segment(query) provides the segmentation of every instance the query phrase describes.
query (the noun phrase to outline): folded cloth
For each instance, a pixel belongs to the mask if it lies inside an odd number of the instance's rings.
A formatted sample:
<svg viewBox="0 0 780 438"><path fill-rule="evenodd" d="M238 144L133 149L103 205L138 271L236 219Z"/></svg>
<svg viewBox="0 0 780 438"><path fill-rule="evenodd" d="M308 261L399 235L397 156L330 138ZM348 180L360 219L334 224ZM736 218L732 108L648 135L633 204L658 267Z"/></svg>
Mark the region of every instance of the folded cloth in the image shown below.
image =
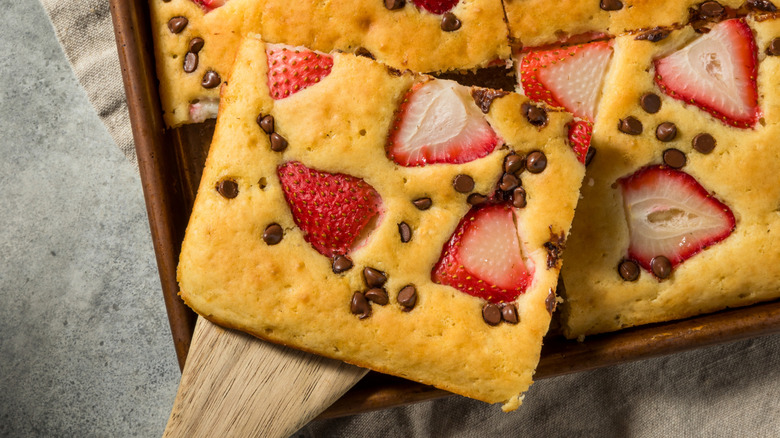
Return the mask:
<svg viewBox="0 0 780 438"><path fill-rule="evenodd" d="M86 92L88 98L119 148L133 165L137 167L137 163L121 72L108 0L59 1L55 0L40 0L51 20L58 39L63 48L76 76Z"/></svg>
<svg viewBox="0 0 780 438"><path fill-rule="evenodd" d="M437 437L458 438L508 437L775 437L780 429L780 417L776 415L780 400L776 395L780 385L780 334L672 354L666 356L537 381L526 394L523 406L511 413L503 413L500 408L457 396L342 418L313 422L296 433L293 438L338 438L378 436L385 438Z"/></svg>

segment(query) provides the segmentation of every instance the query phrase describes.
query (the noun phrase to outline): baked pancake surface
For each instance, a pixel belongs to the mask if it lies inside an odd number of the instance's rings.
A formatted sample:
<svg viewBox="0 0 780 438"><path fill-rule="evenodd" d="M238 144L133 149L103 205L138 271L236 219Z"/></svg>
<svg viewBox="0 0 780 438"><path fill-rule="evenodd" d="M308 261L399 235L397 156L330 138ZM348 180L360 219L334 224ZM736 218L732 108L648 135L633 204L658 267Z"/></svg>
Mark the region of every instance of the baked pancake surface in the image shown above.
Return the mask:
<svg viewBox="0 0 780 438"><path fill-rule="evenodd" d="M402 1L396 6L384 1L344 0L334 1L310 0L291 2L284 0L218 0L214 1L172 0L150 0L157 69L165 122L170 127L199 122L216 116L219 85L227 80L241 37L251 32L262 33L268 42L305 46L315 50L353 52L373 57L397 69L419 72L432 72L473 69L507 61L510 56L508 33L501 0L465 0L441 3L447 7L425 7ZM420 5L432 3L421 1Z"/></svg>
<svg viewBox="0 0 780 438"><path fill-rule="evenodd" d="M452 82L396 71L365 57L264 43L257 34L249 36L241 46L228 85L223 89L216 131L182 248L179 269L181 296L198 313L215 322L268 340L432 385L514 410L530 383L556 301L555 291L564 248L585 168L567 141L572 116L531 106L518 94L463 87ZM302 74L296 79L286 75L293 70ZM539 116L532 125L529 113Z"/></svg>
<svg viewBox="0 0 780 438"><path fill-rule="evenodd" d="M712 23L708 33L700 33L690 25L675 31L658 42L637 39L632 35L615 38L613 59L606 77L593 130L593 146L597 152L588 169L566 256L568 261L563 273L567 288L563 320L568 337L618 330L625 327L680 318L777 298L780 294L780 271L774 268L780 261L780 152L775 145L780 126L777 86L780 81L778 57L770 52L772 43L780 34L778 20L748 17Z"/></svg>

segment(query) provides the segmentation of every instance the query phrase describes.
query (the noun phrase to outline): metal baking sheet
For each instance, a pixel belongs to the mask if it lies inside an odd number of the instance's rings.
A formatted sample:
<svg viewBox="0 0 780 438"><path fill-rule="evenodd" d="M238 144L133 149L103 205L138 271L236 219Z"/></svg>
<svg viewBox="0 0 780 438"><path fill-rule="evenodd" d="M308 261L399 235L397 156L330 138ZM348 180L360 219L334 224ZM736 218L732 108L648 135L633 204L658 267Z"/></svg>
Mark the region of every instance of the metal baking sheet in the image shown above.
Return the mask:
<svg viewBox="0 0 780 438"><path fill-rule="evenodd" d="M214 121L171 130L165 129L158 94L147 0L110 0L112 14L140 171L161 283L175 348L180 367L184 366L197 316L179 300L176 270L180 247L214 128ZM607 334L587 337L584 342L567 340L558 335L550 334L546 337L535 379L542 379L701 347L774 333L780 331L780 300L742 308L732 309L679 321L642 326ZM347 415L411 403L451 395L446 391L398 378L372 372L319 417L326 418Z"/></svg>

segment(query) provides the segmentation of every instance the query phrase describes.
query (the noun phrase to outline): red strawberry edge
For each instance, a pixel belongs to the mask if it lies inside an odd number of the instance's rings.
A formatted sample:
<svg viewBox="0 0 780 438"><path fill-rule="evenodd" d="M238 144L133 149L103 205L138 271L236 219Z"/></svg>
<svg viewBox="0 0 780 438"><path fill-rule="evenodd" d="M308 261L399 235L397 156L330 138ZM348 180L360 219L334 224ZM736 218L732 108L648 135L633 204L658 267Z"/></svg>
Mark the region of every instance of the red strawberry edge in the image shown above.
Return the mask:
<svg viewBox="0 0 780 438"><path fill-rule="evenodd" d="M268 71L267 75L269 92L274 100L284 99L317 83L330 74L334 61L331 55L301 47L290 47L282 45L268 45L266 52Z"/></svg>
<svg viewBox="0 0 780 438"><path fill-rule="evenodd" d="M636 184L641 184L638 181L646 177L651 173L659 171L665 172L673 177L682 179L685 184L694 191L697 195L707 199L715 204L727 214L730 226L719 234L709 239L708 244L697 247L690 247L686 250L669 259L673 269L688 259L713 245L722 241L732 234L736 227L736 219L731 209L725 204L716 198L711 194L692 176L685 172L674 169L664 165L650 165L642 168L636 172L625 177L619 178L617 182L623 187L627 187ZM648 272L652 272L651 261L629 249L628 254L629 259L636 261L640 266Z"/></svg>
<svg viewBox="0 0 780 438"><path fill-rule="evenodd" d="M462 218L448 242L444 246L441 257L434 267L431 273L431 278L434 283L450 286L466 294L481 298L493 303L511 302L524 293L530 285L533 278L533 268L524 273L521 283L517 288L509 289L490 284L480 279L474 274L464 267L457 257L458 248L471 222L482 212L488 209L504 208L511 211L512 207L505 203L488 202L471 208L467 214Z"/></svg>
<svg viewBox="0 0 780 438"><path fill-rule="evenodd" d="M203 9L207 13L224 5L227 0L190 0L192 1Z"/></svg>
<svg viewBox="0 0 780 438"><path fill-rule="evenodd" d="M440 15L451 10L458 4L459 0L411 0L415 5L433 14Z"/></svg>
<svg viewBox="0 0 780 438"><path fill-rule="evenodd" d="M544 85L539 77L539 68L537 64L542 63L541 67L545 68L549 63L554 64L560 61L564 61L575 54L586 46L600 44L613 44L606 34L598 33L592 36L601 38L590 40L584 36L589 34L582 34L583 38L574 40L577 44L554 44L531 48L522 50L518 77L519 83L525 95L534 102L543 102L552 107L563 109L572 112L566 106L554 96L553 92Z"/></svg>
<svg viewBox="0 0 780 438"><path fill-rule="evenodd" d="M748 49L752 58L750 64L750 77L753 82L753 86L749 91L751 94L750 99L753 105L756 109L752 116L748 118L739 120L732 120L722 114L716 110L703 105L698 105L691 99L679 94L665 86L662 77L656 73L654 78L656 83L663 92L671 97L693 105L707 112L717 119L728 125L740 128L750 129L754 128L761 115L760 109L758 105L758 96L756 82L758 71L757 45L751 29L743 19L733 19L737 32L748 41ZM654 67L657 72L658 65L661 60L659 59L654 61Z"/></svg>
<svg viewBox="0 0 780 438"><path fill-rule="evenodd" d="M290 209L295 223L303 233L304 240L310 244L321 254L330 258L339 255L345 255L365 240L366 227L382 213L381 198L374 188L360 178L340 173L330 173L312 169L295 160L280 165L277 170L285 198Z"/></svg>
<svg viewBox="0 0 780 438"><path fill-rule="evenodd" d="M399 106L394 113L393 121L385 148L387 158L399 165L406 167L420 167L433 164L460 164L470 162L485 157L494 151L503 141L487 121L485 121L489 134L480 141L473 143L466 148L462 142L457 146L450 144L454 148L459 150L461 154L445 158L429 156L425 151L421 152L422 156L412 160L408 155L400 151L397 145L401 143L398 138L401 126L405 122L404 117L411 104L409 99L425 85L430 84L431 80L424 80L414 84L404 95ZM429 146L425 146L417 150L429 150ZM437 78L432 81L439 81Z"/></svg>
<svg viewBox="0 0 780 438"><path fill-rule="evenodd" d="M575 153L578 159L582 164L586 164L587 153L590 146L592 136L593 124L586 120L577 120L572 122L568 126L568 138L570 146Z"/></svg>

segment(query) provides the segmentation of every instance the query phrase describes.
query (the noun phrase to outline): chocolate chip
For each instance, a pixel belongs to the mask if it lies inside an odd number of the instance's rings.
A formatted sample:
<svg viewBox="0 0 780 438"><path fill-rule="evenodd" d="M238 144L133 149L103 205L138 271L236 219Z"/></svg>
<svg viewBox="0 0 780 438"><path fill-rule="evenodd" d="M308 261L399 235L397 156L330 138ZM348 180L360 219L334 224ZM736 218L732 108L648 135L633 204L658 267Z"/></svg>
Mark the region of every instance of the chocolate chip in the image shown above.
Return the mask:
<svg viewBox="0 0 780 438"><path fill-rule="evenodd" d="M706 1L700 5L699 10L701 14L705 17L715 18L720 16L725 11L724 7L715 1Z"/></svg>
<svg viewBox="0 0 780 438"><path fill-rule="evenodd" d="M666 29L658 28L658 27L642 33L635 37L635 40L644 40L655 43L664 39L670 34L670 30Z"/></svg>
<svg viewBox="0 0 780 438"><path fill-rule="evenodd" d="M185 56L183 64L183 69L186 73L190 73L196 70L198 65L199 59L198 55L196 53L188 52Z"/></svg>
<svg viewBox="0 0 780 438"><path fill-rule="evenodd" d="M515 174L524 169L525 165L525 161L520 155L513 153L506 155L503 165L504 172L509 173Z"/></svg>
<svg viewBox="0 0 780 438"><path fill-rule="evenodd" d="M276 245L282 240L283 236L283 230L281 226L275 223L267 226L262 236L265 243L269 245Z"/></svg>
<svg viewBox="0 0 780 438"><path fill-rule="evenodd" d="M204 88L209 89L213 88L217 86L221 83L221 78L218 73L212 70L208 70L203 76L201 84Z"/></svg>
<svg viewBox="0 0 780 438"><path fill-rule="evenodd" d="M413 201L412 202L417 209L421 210L425 210L429 209L432 205L432 201L430 198L424 197L426 198L419 198Z"/></svg>
<svg viewBox="0 0 780 438"><path fill-rule="evenodd" d="M601 0L600 3L600 7L602 10L609 11L614 11L619 10L623 8L623 3L619 0Z"/></svg>
<svg viewBox="0 0 780 438"><path fill-rule="evenodd" d="M635 281L639 276L640 272L638 264L634 260L630 260L626 259L621 261L618 266L618 272L621 278L626 281Z"/></svg>
<svg viewBox="0 0 780 438"><path fill-rule="evenodd" d="M365 296L360 292L355 292L352 297L350 305L350 309L351 313L359 316L359 319L365 319L371 315L371 307Z"/></svg>
<svg viewBox="0 0 780 438"><path fill-rule="evenodd" d="M646 93L640 97L640 105L645 112L653 114L658 112L661 106L661 102L660 98L657 94L651 93Z"/></svg>
<svg viewBox="0 0 780 438"><path fill-rule="evenodd" d="M484 114L488 114L491 106L494 100L509 94L507 91L484 88L472 88L471 94L473 99L477 105Z"/></svg>
<svg viewBox="0 0 780 438"><path fill-rule="evenodd" d="M457 192L464 193L468 193L472 191L475 187L475 183L472 177L468 175L464 174L459 174L454 178L452 183L454 188Z"/></svg>
<svg viewBox="0 0 780 438"><path fill-rule="evenodd" d="M237 197L239 191L238 184L234 181L230 179L221 180L217 185L216 189L222 196L228 199L232 199Z"/></svg>
<svg viewBox="0 0 780 438"><path fill-rule="evenodd" d="M716 141L713 136L707 133L700 133L695 136L692 140L692 147L697 151L704 154L708 154L712 152L716 145Z"/></svg>
<svg viewBox="0 0 780 438"><path fill-rule="evenodd" d="M663 122L657 126L656 131L656 138L663 142L667 142L672 141L676 137L677 133L677 129L675 124L670 122Z"/></svg>
<svg viewBox="0 0 780 438"><path fill-rule="evenodd" d="M503 173L499 186L500 189L504 191L511 191L520 185L520 180L514 175L510 173Z"/></svg>
<svg viewBox="0 0 780 438"><path fill-rule="evenodd" d="M587 151L585 159L585 166L587 166L591 163L595 156L597 152L597 150L592 146L590 146Z"/></svg>
<svg viewBox="0 0 780 438"><path fill-rule="evenodd" d="M185 29L188 24L188 20L186 17L179 16L171 18L168 22L167 25L171 33L177 34L181 32Z"/></svg>
<svg viewBox="0 0 780 438"><path fill-rule="evenodd" d="M403 75L404 74L402 71L392 67L385 65L386 70L389 75L395 77L399 77Z"/></svg>
<svg viewBox="0 0 780 438"><path fill-rule="evenodd" d="M501 320L502 316L501 310L498 305L491 303L486 303L482 309L482 315L484 320L488 325L495 326L499 324Z"/></svg>
<svg viewBox="0 0 780 438"><path fill-rule="evenodd" d="M384 1L385 7L389 10L395 10L403 8L405 5L405 0L386 0Z"/></svg>
<svg viewBox="0 0 780 438"><path fill-rule="evenodd" d="M518 324L519 320L517 309L515 303L501 303L499 307L500 307L502 319L506 322L512 324Z"/></svg>
<svg viewBox="0 0 780 438"><path fill-rule="evenodd" d="M536 174L540 173L545 170L547 164L547 160L546 156L543 152L539 151L533 151L526 157L526 161L525 165L527 170L532 173Z"/></svg>
<svg viewBox="0 0 780 438"><path fill-rule="evenodd" d="M381 305L386 305L389 301L388 294L384 289L380 288L372 288L365 292L365 298L374 303Z"/></svg>
<svg viewBox="0 0 780 438"><path fill-rule="evenodd" d="M205 43L203 39L199 37L195 37L190 41L189 46L189 52L198 54L203 47Z"/></svg>
<svg viewBox="0 0 780 438"><path fill-rule="evenodd" d="M347 271L353 267L353 262L347 257L343 255L337 255L333 258L332 265L332 269L334 273L341 273Z"/></svg>
<svg viewBox="0 0 780 438"><path fill-rule="evenodd" d="M270 146L271 150L276 152L280 152L286 149L288 145L287 140L277 133L274 132L269 135L270 142Z"/></svg>
<svg viewBox="0 0 780 438"><path fill-rule="evenodd" d="M268 134L274 133L274 120L273 116L269 115L264 115L260 114L257 118L257 122L261 129Z"/></svg>
<svg viewBox="0 0 780 438"><path fill-rule="evenodd" d="M402 222L398 224L398 227L401 240L404 244L410 241L412 237L412 232L411 228L407 223L403 222Z"/></svg>
<svg viewBox="0 0 780 438"><path fill-rule="evenodd" d="M776 12L777 10L776 6L771 2L767 0L748 0L747 4L751 7L758 10L766 12Z"/></svg>
<svg viewBox="0 0 780 438"><path fill-rule="evenodd" d="M642 133L643 127L641 122L633 116L628 117L620 120L618 125L618 129L622 132L631 135L638 135Z"/></svg>
<svg viewBox="0 0 780 438"><path fill-rule="evenodd" d="M447 12L443 14L441 22L441 29L446 32L452 32L457 30L461 28L462 24L460 20L451 12Z"/></svg>
<svg viewBox="0 0 780 438"><path fill-rule="evenodd" d="M687 160L685 154L681 151L677 149L671 148L664 151L662 157L665 164L670 167L675 169L679 169L685 166Z"/></svg>
<svg viewBox="0 0 780 438"><path fill-rule="evenodd" d="M471 193L467 198L467 203L473 206L479 205L484 203L486 202L488 198L484 195L477 193Z"/></svg>
<svg viewBox="0 0 780 438"><path fill-rule="evenodd" d="M557 301L555 293L552 288L548 291L548 295L545 300L545 304L546 308L550 314L551 316L555 310L557 305Z"/></svg>
<svg viewBox="0 0 780 438"><path fill-rule="evenodd" d="M513 190L512 195L512 203L514 207L519 208L524 208L527 204L527 195L525 189L522 187L518 187Z"/></svg>
<svg viewBox="0 0 780 438"><path fill-rule="evenodd" d="M362 273L364 280L366 284L369 288L377 288L383 286L387 280L386 275L382 272L376 269L369 267L365 267Z"/></svg>
<svg viewBox="0 0 780 438"><path fill-rule="evenodd" d="M535 106L530 108L527 116L530 123L536 126L540 126L545 124L547 120L546 110Z"/></svg>
<svg viewBox="0 0 780 438"><path fill-rule="evenodd" d="M672 268L671 263L667 257L663 256L657 256L652 259L650 264L653 274L660 279L668 278L671 273Z"/></svg>
<svg viewBox="0 0 780 438"><path fill-rule="evenodd" d="M412 285L407 285L399 291L397 298L397 302L403 307L405 311L410 311L416 304L417 299L417 295L416 288Z"/></svg>
<svg viewBox="0 0 780 438"><path fill-rule="evenodd" d="M370 51L363 47L358 47L355 51L355 55L357 56L366 57L373 60L375 58L373 54Z"/></svg>
<svg viewBox="0 0 780 438"><path fill-rule="evenodd" d="M526 102L521 107L521 111L526 117L529 122L533 125L539 127L544 126L547 122L547 114L545 109L536 106Z"/></svg>
<svg viewBox="0 0 780 438"><path fill-rule="evenodd" d="M558 235L552 232L552 226L550 229L550 240L544 243L543 245L547 251L547 268L550 269L556 266L565 248L565 235L562 233Z"/></svg>
<svg viewBox="0 0 780 438"><path fill-rule="evenodd" d="M768 46L766 50L766 54L770 56L780 56L780 37L773 39Z"/></svg>
<svg viewBox="0 0 780 438"><path fill-rule="evenodd" d="M703 19L699 19L691 21L690 24L693 29L696 33L705 34L710 32L709 22L702 18Z"/></svg>

